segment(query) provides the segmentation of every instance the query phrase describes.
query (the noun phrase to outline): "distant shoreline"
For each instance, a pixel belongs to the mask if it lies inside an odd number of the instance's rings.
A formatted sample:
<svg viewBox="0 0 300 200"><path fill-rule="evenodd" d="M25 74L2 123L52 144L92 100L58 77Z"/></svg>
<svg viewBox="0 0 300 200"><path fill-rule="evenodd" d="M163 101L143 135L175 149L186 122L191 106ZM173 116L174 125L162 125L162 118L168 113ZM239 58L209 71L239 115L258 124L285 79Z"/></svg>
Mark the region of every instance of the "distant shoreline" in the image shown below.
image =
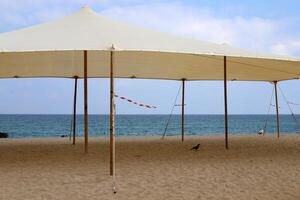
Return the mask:
<svg viewBox="0 0 300 200"><path fill-rule="evenodd" d="M50 136L47 136L43 137L16 137L0 138L0 141L9 140L48 140L69 140L69 137L65 137L57 136L58 137ZM149 139L162 139L162 136L156 135L116 135L116 138L138 139L144 139L142 138ZM250 137L267 138L273 138L271 137L277 138L275 133L268 133L264 136L260 135L255 134L257 133L247 134L230 134L229 132L229 141L231 136L232 138L239 137ZM216 134L207 134L185 135L185 139L192 138L223 138L224 134L220 133ZM300 137L300 133L281 133L280 137ZM97 135L99 136L92 135L94 136L89 136L89 139L92 140L101 138L105 139L109 138L109 135ZM179 135L167 135L164 139L170 138L174 139L178 138L178 140L181 139L181 135L177 134ZM84 137L82 136L76 136L76 139L80 141L84 139Z"/></svg>

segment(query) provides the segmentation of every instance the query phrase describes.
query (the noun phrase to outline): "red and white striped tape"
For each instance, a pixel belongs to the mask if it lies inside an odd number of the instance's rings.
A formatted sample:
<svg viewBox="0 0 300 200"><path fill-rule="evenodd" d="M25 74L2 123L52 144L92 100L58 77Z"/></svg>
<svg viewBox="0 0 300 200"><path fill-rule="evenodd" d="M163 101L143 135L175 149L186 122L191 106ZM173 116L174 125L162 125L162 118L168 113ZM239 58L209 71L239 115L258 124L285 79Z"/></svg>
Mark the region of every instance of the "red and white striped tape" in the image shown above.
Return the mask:
<svg viewBox="0 0 300 200"><path fill-rule="evenodd" d="M141 107L145 107L151 109L155 109L158 107L150 105L141 103L139 103L133 100L123 96L120 96L116 94L113 96L122 100L124 100L130 103L132 103L136 105Z"/></svg>

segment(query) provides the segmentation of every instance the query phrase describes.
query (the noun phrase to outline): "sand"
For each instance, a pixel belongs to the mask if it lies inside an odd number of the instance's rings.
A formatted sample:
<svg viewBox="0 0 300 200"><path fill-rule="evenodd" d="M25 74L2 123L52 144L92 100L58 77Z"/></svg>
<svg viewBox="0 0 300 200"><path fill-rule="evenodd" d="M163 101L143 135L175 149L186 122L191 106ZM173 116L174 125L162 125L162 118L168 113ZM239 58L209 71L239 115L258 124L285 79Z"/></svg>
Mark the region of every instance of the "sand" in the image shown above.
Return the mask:
<svg viewBox="0 0 300 200"><path fill-rule="evenodd" d="M184 143L180 142L179 137L169 137L163 141L157 137L117 137L117 162L116 169L117 174L116 181L118 192L114 195L112 191L111 178L109 174L109 147L108 138L100 137L90 139L89 152L87 156L83 152L82 138L76 146L71 145L68 138L27 139L0 139L0 199L6 200L17 199L70 199L74 200L81 199L140 199L232 199L241 200L245 199L272 200L278 199L285 200L300 200L300 135L282 136L279 141L273 136L230 136L230 150L224 150L224 139L220 136L202 137L204 136L188 137ZM200 150L196 152L188 150L194 145L201 142Z"/></svg>

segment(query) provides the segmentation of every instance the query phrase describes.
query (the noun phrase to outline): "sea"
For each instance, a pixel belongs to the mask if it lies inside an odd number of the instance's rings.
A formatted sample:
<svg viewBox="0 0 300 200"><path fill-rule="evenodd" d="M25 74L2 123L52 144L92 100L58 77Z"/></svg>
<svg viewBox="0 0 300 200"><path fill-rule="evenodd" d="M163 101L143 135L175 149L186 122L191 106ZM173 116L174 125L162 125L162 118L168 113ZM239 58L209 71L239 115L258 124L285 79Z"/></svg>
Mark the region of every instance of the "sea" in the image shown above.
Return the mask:
<svg viewBox="0 0 300 200"><path fill-rule="evenodd" d="M72 115L27 115L20 114L16 115L0 115L0 132L8 133L10 138L54 137L59 137L63 135L68 136L72 131ZM120 136L161 136L165 133L167 135L181 135L181 115L152 115L116 115L116 134ZM248 134L246 135L256 134L259 130L264 128L267 121L267 123L265 131L270 134L275 134L276 130L276 115L229 115L229 133L233 135L239 135ZM224 115L185 115L185 135L223 135L224 131ZM109 115L89 115L89 136L109 136ZM296 120L290 115L280 115L280 131L285 134L300 133L300 127L296 121L300 121L300 115L295 115ZM83 115L77 115L76 125L77 123L76 132L77 136L83 136L84 130L84 119Z"/></svg>
<svg viewBox="0 0 300 200"><path fill-rule="evenodd" d="M72 115L30 115L24 114L10 115L2 114L0 117L0 132L8 133L10 138L55 137L60 137L63 135L69 136L72 131ZM116 134L119 136L162 136L164 132L168 135L181 135L181 115L167 115L116 115ZM233 135L255 134L264 127L267 120L266 132L270 134L275 134L276 130L276 115L229 115L229 133ZM185 135L223 135L224 131L224 115L185 115ZM109 136L109 115L89 115L89 136ZM280 131L285 134L300 133L299 127L291 115L280 115ZM83 136L84 130L84 119L83 115L77 115L77 122L76 132L77 136ZM300 122L300 115L295 115L296 119ZM166 126L169 119L168 127Z"/></svg>

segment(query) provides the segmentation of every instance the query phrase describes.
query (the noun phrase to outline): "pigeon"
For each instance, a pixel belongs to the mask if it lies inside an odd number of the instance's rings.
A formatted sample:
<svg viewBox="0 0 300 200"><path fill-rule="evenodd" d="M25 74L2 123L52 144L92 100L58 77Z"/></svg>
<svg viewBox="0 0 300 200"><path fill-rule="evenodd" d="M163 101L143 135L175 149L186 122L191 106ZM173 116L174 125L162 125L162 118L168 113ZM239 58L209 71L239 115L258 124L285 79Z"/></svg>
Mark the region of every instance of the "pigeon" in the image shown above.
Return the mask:
<svg viewBox="0 0 300 200"><path fill-rule="evenodd" d="M197 151L199 149L200 145L201 144L197 144L197 145L190 149L190 150L194 150Z"/></svg>
<svg viewBox="0 0 300 200"><path fill-rule="evenodd" d="M68 135L61 135L60 137L65 138L63 137L68 137Z"/></svg>

